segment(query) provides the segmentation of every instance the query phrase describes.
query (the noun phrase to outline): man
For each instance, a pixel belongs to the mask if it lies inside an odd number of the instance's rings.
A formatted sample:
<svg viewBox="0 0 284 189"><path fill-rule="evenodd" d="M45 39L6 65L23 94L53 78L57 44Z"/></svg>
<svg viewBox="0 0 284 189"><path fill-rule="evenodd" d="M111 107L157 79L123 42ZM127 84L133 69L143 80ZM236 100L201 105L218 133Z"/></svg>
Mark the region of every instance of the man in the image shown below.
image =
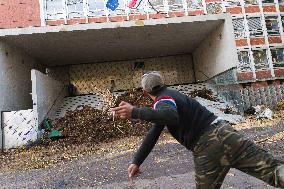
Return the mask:
<svg viewBox="0 0 284 189"><path fill-rule="evenodd" d="M140 108L134 107L126 102L121 102L119 106L112 109L116 115L123 119L139 119L153 122L154 124L150 130L136 154L132 163L128 168L128 174L130 179L138 175L140 166L151 151L156 143L164 127L167 126L168 130L177 141L193 152L195 168L195 177L197 189L220 188L225 177L231 167L238 169L262 180L273 186L284 188L284 165L282 161L274 159L271 155L257 146L252 142L233 129L230 124L222 120L202 106L195 100L174 90L167 89L164 83L164 80L160 73L153 71L143 75L141 83L143 89L154 101L153 109L144 107Z"/></svg>

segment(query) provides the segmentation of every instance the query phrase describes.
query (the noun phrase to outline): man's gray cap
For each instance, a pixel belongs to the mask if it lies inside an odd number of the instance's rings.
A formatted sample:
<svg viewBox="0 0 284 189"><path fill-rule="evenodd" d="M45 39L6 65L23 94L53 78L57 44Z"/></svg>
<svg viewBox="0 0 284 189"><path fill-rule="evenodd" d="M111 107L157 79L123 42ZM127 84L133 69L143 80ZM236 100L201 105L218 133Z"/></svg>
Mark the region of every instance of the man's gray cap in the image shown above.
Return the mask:
<svg viewBox="0 0 284 189"><path fill-rule="evenodd" d="M152 72L148 72L142 76L141 84L144 91L150 93L154 91L152 90L159 89L165 85L164 79L160 72L156 71L150 71Z"/></svg>

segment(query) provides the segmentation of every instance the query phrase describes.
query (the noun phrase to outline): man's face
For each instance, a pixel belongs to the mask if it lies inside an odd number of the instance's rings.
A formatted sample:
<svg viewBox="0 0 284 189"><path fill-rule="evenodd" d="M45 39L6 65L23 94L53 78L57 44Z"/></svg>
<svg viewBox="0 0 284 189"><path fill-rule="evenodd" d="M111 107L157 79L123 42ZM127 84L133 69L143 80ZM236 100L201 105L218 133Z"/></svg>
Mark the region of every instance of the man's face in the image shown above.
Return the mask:
<svg viewBox="0 0 284 189"><path fill-rule="evenodd" d="M151 95L146 91L143 90L143 96L150 99L155 100L155 96Z"/></svg>
<svg viewBox="0 0 284 189"><path fill-rule="evenodd" d="M143 91L143 95L146 97L149 97L148 91L147 93L144 89Z"/></svg>

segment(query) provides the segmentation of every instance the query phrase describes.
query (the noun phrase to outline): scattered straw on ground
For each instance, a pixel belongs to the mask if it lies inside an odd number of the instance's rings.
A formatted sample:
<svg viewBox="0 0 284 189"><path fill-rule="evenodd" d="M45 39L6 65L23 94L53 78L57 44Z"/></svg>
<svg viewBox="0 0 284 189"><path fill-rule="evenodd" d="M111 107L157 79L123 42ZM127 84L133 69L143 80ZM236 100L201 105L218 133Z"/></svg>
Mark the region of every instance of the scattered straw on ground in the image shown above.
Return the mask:
<svg viewBox="0 0 284 189"><path fill-rule="evenodd" d="M114 121L112 116L107 115L105 112L97 110L87 106L83 106L71 112L68 112L65 117L54 121L53 124L56 128L63 132L66 138L55 141L45 138L41 144L27 148L12 149L0 155L0 172L14 171L36 169L52 167L60 163L72 161L84 156L95 155L111 155L113 156L135 150L138 146L146 132L147 132L151 124L144 122L139 122L135 123L116 119ZM254 115L247 117L245 122L234 126L236 129L240 130L261 127L272 127L281 124L284 116L284 105L283 108L279 108L274 113L273 120L257 120ZM137 106L148 106L153 102L149 99L146 99L141 90L133 90L128 92L117 100L116 106L121 99ZM272 135L260 143L283 140L284 136L283 131ZM159 140L159 145L163 145L169 143L177 143L177 141L168 134L162 134L162 140Z"/></svg>

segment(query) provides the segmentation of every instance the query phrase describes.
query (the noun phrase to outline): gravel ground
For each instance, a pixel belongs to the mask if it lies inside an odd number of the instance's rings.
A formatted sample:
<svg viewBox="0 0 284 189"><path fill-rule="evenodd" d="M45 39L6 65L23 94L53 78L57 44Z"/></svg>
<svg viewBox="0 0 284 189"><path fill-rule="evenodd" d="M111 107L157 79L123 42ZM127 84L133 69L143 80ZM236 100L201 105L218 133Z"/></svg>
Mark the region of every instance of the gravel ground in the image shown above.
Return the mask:
<svg viewBox="0 0 284 189"><path fill-rule="evenodd" d="M93 154L85 155L69 161L63 161L50 167L43 169L19 170L12 172L5 170L0 170L0 188L152 188L195 188L194 179L194 171L192 154L179 144L167 134L163 134L152 152L145 162L141 167L142 174L134 180L134 184L130 185L127 178L126 171L128 165L131 160L136 148L141 141L143 137L132 137L115 141L110 143L102 144L97 152ZM237 125L235 127L278 158L284 160L284 128L283 123L279 120L258 121L252 118L251 120L248 118L246 123ZM273 188L261 181L232 168L224 182L222 188L244 189L265 188Z"/></svg>

